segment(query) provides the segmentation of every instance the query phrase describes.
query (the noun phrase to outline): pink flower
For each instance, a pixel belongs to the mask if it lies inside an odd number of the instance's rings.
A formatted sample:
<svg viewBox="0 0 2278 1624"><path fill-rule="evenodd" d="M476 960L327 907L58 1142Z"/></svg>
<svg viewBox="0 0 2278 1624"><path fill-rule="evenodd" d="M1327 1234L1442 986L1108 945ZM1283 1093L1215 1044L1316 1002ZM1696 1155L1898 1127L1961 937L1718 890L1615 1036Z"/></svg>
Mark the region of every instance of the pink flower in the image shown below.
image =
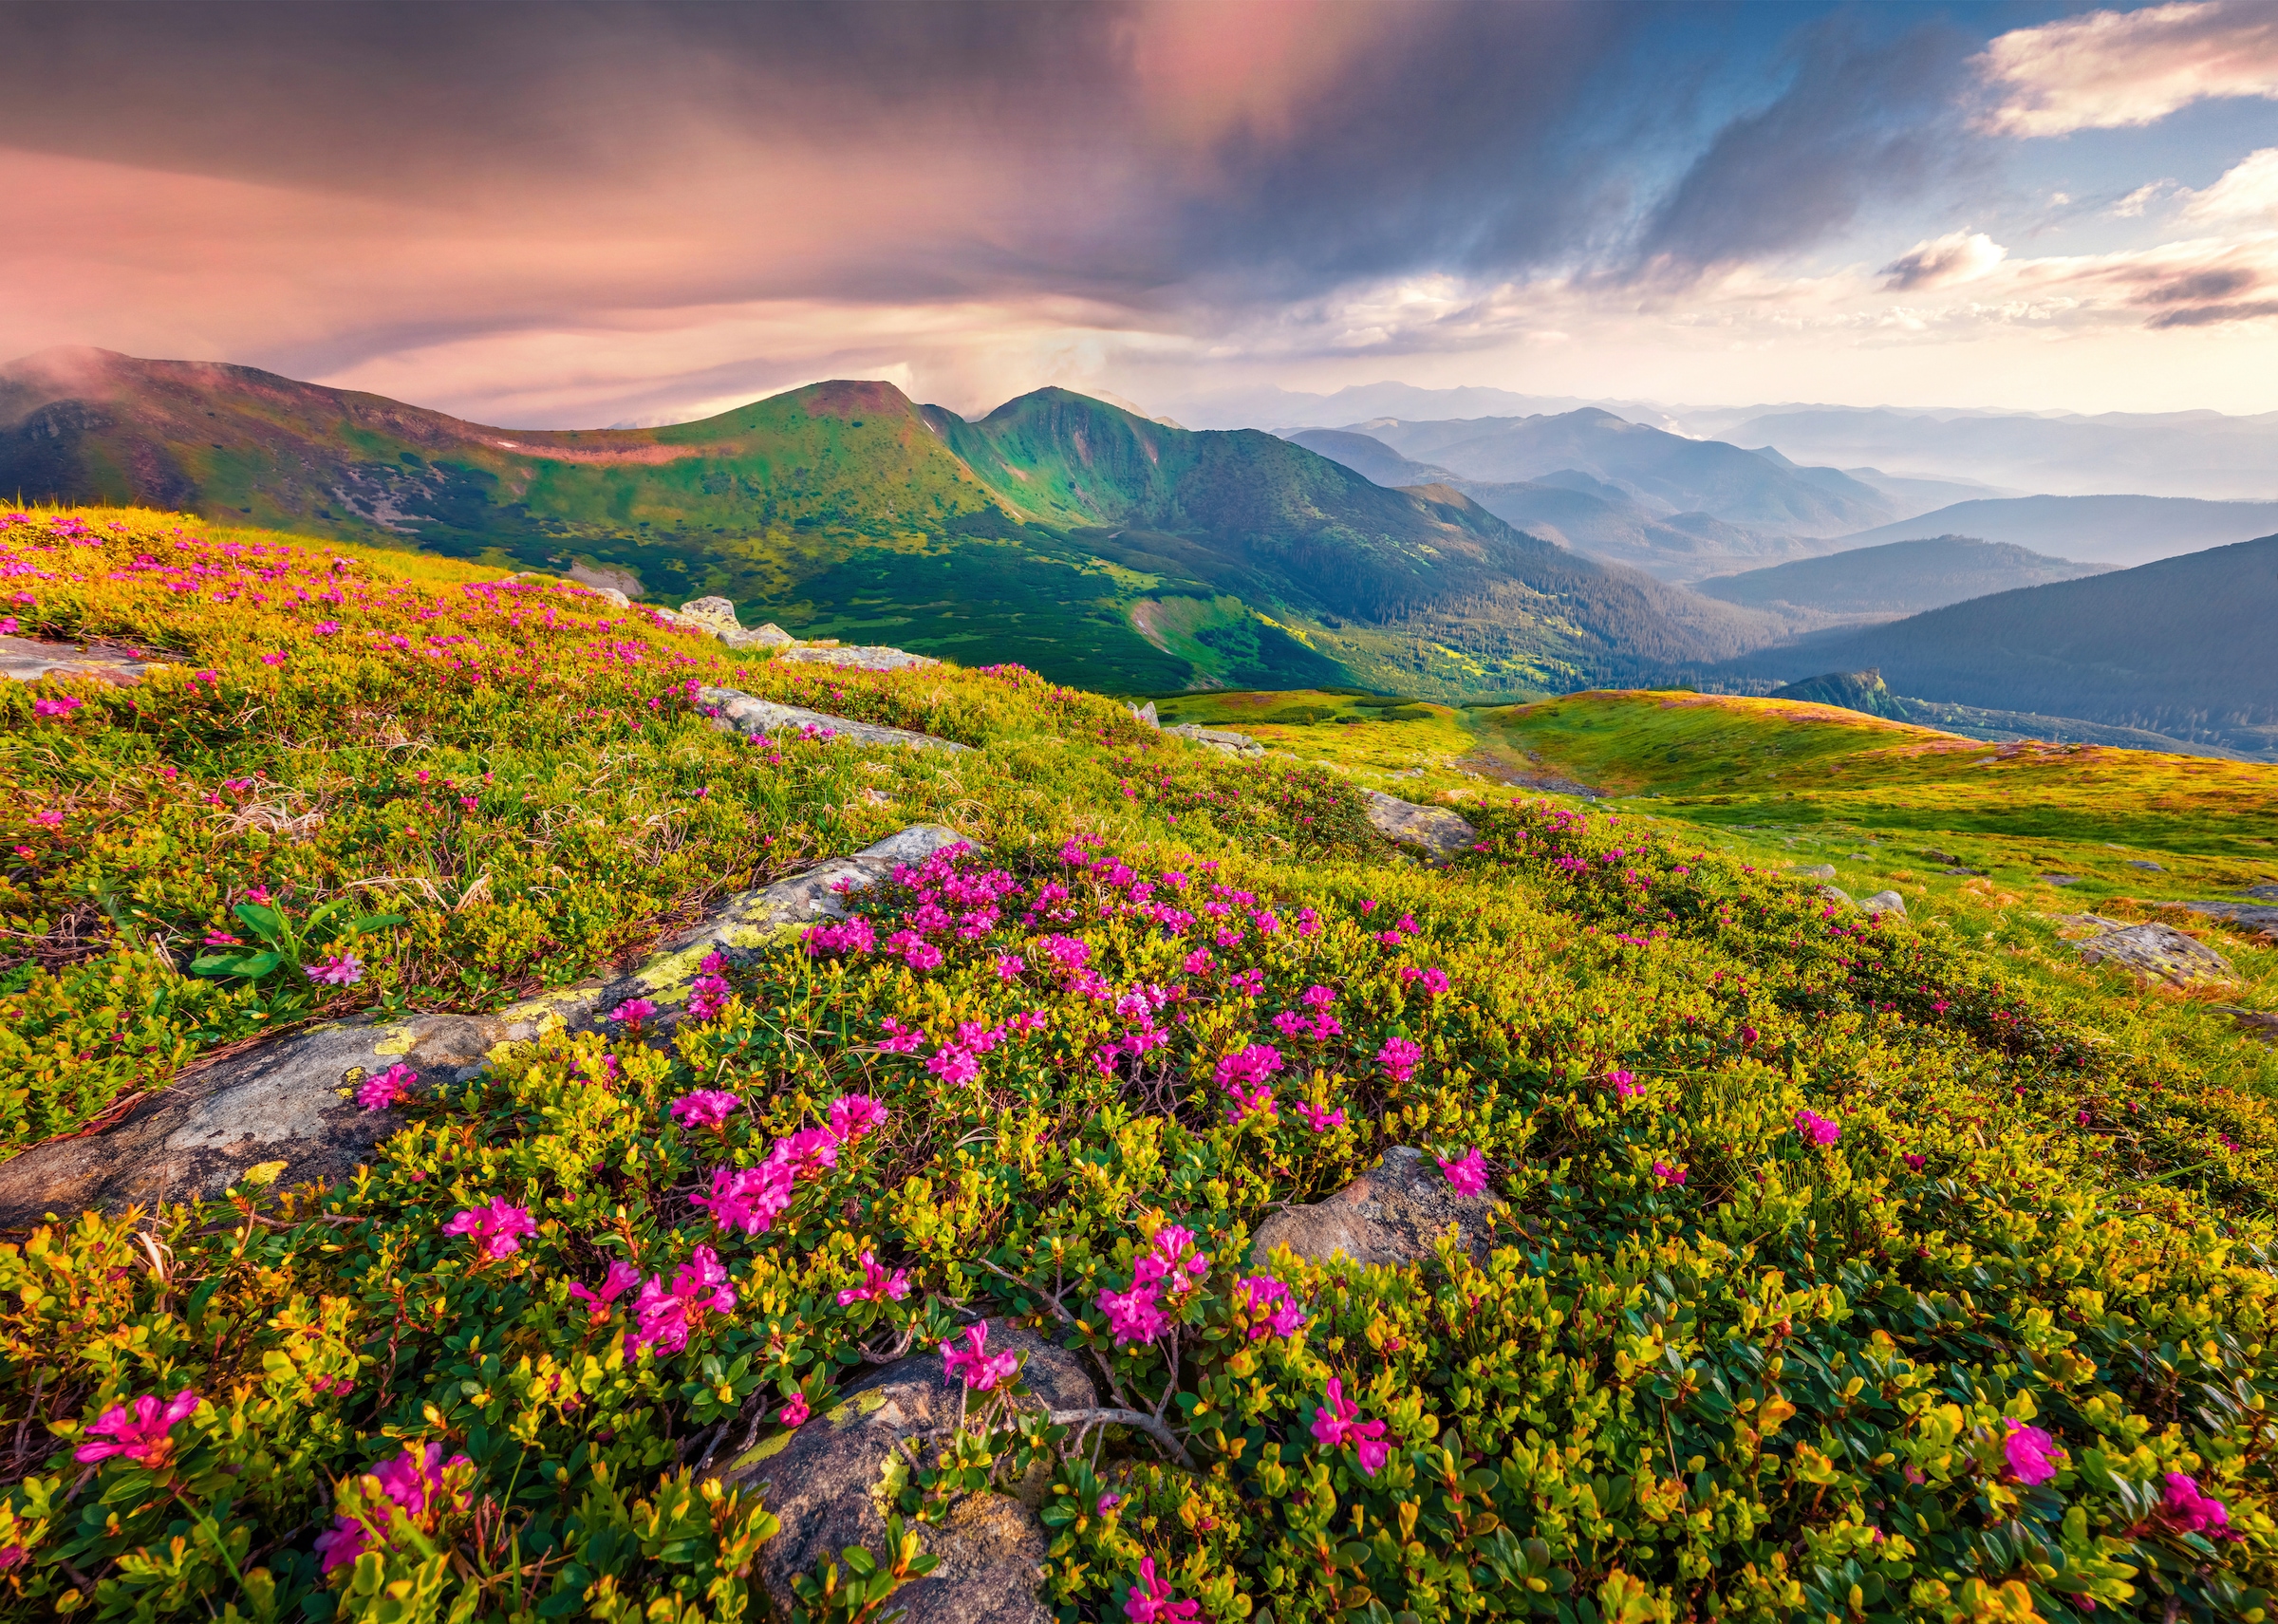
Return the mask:
<svg viewBox="0 0 2278 1624"><path fill-rule="evenodd" d="M843 1289L837 1295L838 1306L848 1307L859 1301L899 1300L906 1297L909 1288L906 1271L898 1270L888 1272L877 1264L871 1252L865 1248L858 1260L864 1273L863 1285Z"/></svg>
<svg viewBox="0 0 2278 1624"><path fill-rule="evenodd" d="M1344 1125L1347 1119L1340 1107L1335 1109L1316 1107L1308 1102L1298 1105L1295 1109L1314 1131L1322 1132Z"/></svg>
<svg viewBox="0 0 2278 1624"><path fill-rule="evenodd" d="M1665 1187L1681 1187L1687 1183L1687 1170L1682 1165L1672 1166L1655 1159L1652 1168L1654 1179Z"/></svg>
<svg viewBox="0 0 2278 1624"><path fill-rule="evenodd" d="M1626 1099L1642 1094L1644 1091L1642 1085L1637 1084L1634 1073L1625 1070L1616 1070L1607 1073L1607 1081L1614 1087L1618 1099Z"/></svg>
<svg viewBox="0 0 2278 1624"><path fill-rule="evenodd" d="M344 986L356 984L364 979L364 967L355 954L342 953L307 967L306 972L310 980L327 984Z"/></svg>
<svg viewBox="0 0 2278 1624"><path fill-rule="evenodd" d="M444 1475L467 1466L466 1478L472 1479L471 1463L463 1453L444 1462L440 1444L414 1443L397 1459L375 1467L367 1476L382 1494L423 1533L432 1533L445 1512L464 1509L471 1496L465 1484L445 1485ZM313 1541L326 1574L354 1563L369 1544L371 1534L364 1522L344 1514L337 1519L332 1529ZM393 1517L375 1508L371 1520L392 1529Z"/></svg>
<svg viewBox="0 0 2278 1624"><path fill-rule="evenodd" d="M588 1303L589 1323L598 1323L611 1317L613 1304L620 1296L641 1283L642 1276L637 1266L621 1260L612 1260L608 1265L603 1284L597 1292L580 1283L572 1283L569 1289L570 1297Z"/></svg>
<svg viewBox="0 0 2278 1624"><path fill-rule="evenodd" d="M605 1019L635 1027L651 1018L657 1014L657 1006L647 999L636 998L622 1002L608 1013Z"/></svg>
<svg viewBox="0 0 2278 1624"><path fill-rule="evenodd" d="M1112 1491L1102 1492L1095 1502L1095 1513L1104 1518L1122 1503L1123 1497Z"/></svg>
<svg viewBox="0 0 2278 1624"><path fill-rule="evenodd" d="M1183 972L1193 977L1205 974L1214 967L1214 959L1207 948L1198 948L1187 955L1183 963Z"/></svg>
<svg viewBox="0 0 2278 1624"><path fill-rule="evenodd" d="M723 1229L738 1229L747 1235L765 1233L789 1206L793 1197L794 1177L790 1167L772 1156L758 1167L714 1169L709 1194L690 1198L694 1204L711 1211L716 1225Z"/></svg>
<svg viewBox="0 0 2278 1624"><path fill-rule="evenodd" d="M1411 1080L1423 1055L1421 1047L1407 1038L1395 1037L1386 1040L1375 1058L1392 1082L1405 1083Z"/></svg>
<svg viewBox="0 0 2278 1624"><path fill-rule="evenodd" d="M1242 1295L1242 1304L1259 1321L1250 1326L1246 1339L1257 1340L1270 1334L1284 1336L1293 1335L1308 1321L1286 1284L1270 1276L1255 1276L1237 1281L1236 1291Z"/></svg>
<svg viewBox="0 0 2278 1624"><path fill-rule="evenodd" d="M1918 1172L1926 1168L1927 1161L1926 1155L1907 1153L1901 1156L1902 1163L1911 1170Z"/></svg>
<svg viewBox="0 0 2278 1624"><path fill-rule="evenodd" d="M1154 1559L1150 1555L1141 1562L1139 1582L1130 1586L1124 1607L1126 1618L1132 1624L1185 1624L1200 1618L1200 1603L1193 1600L1176 1600L1170 1583L1157 1578Z"/></svg>
<svg viewBox="0 0 2278 1624"><path fill-rule="evenodd" d="M996 961L996 973L1000 980L1010 981L1018 978L1026 970L1025 961L1020 955L999 955Z"/></svg>
<svg viewBox="0 0 2278 1624"><path fill-rule="evenodd" d="M782 1408L779 1418L783 1425L795 1428L811 1418L812 1411L806 1394L802 1391L794 1394Z"/></svg>
<svg viewBox="0 0 2278 1624"><path fill-rule="evenodd" d="M83 701L74 696L55 699L44 699L35 700L34 705L35 714L43 718L59 718L67 716L82 705Z"/></svg>
<svg viewBox="0 0 2278 1624"><path fill-rule="evenodd" d="M1806 1109L1797 1111L1794 1119L1794 1129L1809 1143L1821 1147L1833 1146L1839 1139L1841 1130L1838 1124Z"/></svg>
<svg viewBox="0 0 2278 1624"><path fill-rule="evenodd" d="M1378 1420L1359 1422L1357 1405L1344 1398L1340 1378L1331 1377L1326 1386L1326 1405L1316 1410L1312 1427L1313 1435L1324 1447L1335 1449L1351 1444L1364 1474L1370 1476L1389 1459L1390 1447L1384 1441L1387 1424Z"/></svg>
<svg viewBox="0 0 2278 1624"><path fill-rule="evenodd" d="M882 1020L882 1030L887 1035L879 1040L877 1047L887 1053L913 1053L924 1043L924 1034L921 1029L905 1027L895 1017L887 1017Z"/></svg>
<svg viewBox="0 0 2278 1624"><path fill-rule="evenodd" d="M1400 970L1399 979L1404 983L1421 982L1428 996L1437 997L1448 991L1450 983L1445 972L1435 967L1419 968L1408 965Z"/></svg>
<svg viewBox="0 0 2278 1624"><path fill-rule="evenodd" d="M887 1109L872 1097L862 1094L850 1094L833 1101L829 1111L830 1131L842 1142L855 1141L883 1127L889 1115Z"/></svg>
<svg viewBox="0 0 2278 1624"><path fill-rule="evenodd" d="M288 658L285 652L281 651L264 652L259 658L260 663L266 665L274 667L285 663Z"/></svg>
<svg viewBox="0 0 2278 1624"><path fill-rule="evenodd" d="M870 921L857 914L840 924L816 924L809 929L804 940L805 950L811 957L831 953L860 955L873 951L876 938Z"/></svg>
<svg viewBox="0 0 2278 1624"><path fill-rule="evenodd" d="M203 945L217 947L245 945L242 940L231 934L218 930L211 930L203 939Z"/></svg>
<svg viewBox="0 0 2278 1624"><path fill-rule="evenodd" d="M699 1091L676 1099L670 1107L669 1113L674 1120L692 1127L718 1129L744 1104L739 1095L720 1091Z"/></svg>
<svg viewBox="0 0 2278 1624"><path fill-rule="evenodd" d="M314 625L312 629L316 635L328 636L339 634L343 628L340 623L333 621L323 621Z"/></svg>
<svg viewBox="0 0 2278 1624"><path fill-rule="evenodd" d="M683 1351L693 1331L700 1329L706 1313L730 1311L737 1305L737 1294L725 1282L728 1275L711 1247L699 1245L677 1275L670 1290L665 1289L662 1277L653 1277L644 1285L635 1305L637 1327L626 1335L626 1353L628 1360L649 1347L675 1353Z"/></svg>
<svg viewBox="0 0 2278 1624"><path fill-rule="evenodd" d="M2034 1486L2056 1475L2066 1454L2046 1430L2024 1425L2013 1418L2005 1418L2007 1434L2002 1443L2008 1471L2022 1485Z"/></svg>
<svg viewBox="0 0 2278 1624"><path fill-rule="evenodd" d="M64 820L62 812L54 809L45 809L33 814L31 820L34 824L47 828L60 828Z"/></svg>
<svg viewBox="0 0 2278 1624"><path fill-rule="evenodd" d="M1299 1000L1308 1007L1316 1011L1324 1010L1335 1001L1337 994L1326 985L1316 984L1308 987Z"/></svg>
<svg viewBox="0 0 2278 1624"><path fill-rule="evenodd" d="M87 1435L107 1435L110 1441L84 1443L73 1456L80 1464L94 1464L120 1454L143 1465L156 1466L171 1456L171 1427L190 1417L199 1405L199 1394L186 1387L168 1402L155 1395L140 1395L129 1406L113 1407L84 1429Z"/></svg>
<svg viewBox="0 0 2278 1624"><path fill-rule="evenodd" d="M217 689L221 674L216 670L208 669L198 671L193 674L193 681L204 682Z"/></svg>
<svg viewBox="0 0 2278 1624"><path fill-rule="evenodd" d="M1017 1376L1019 1370L1018 1356L1010 1352L988 1355L985 1347L988 1327L986 1321L968 1327L964 1334L966 1346L960 1348L954 1336L942 1343L945 1376L958 1378L974 1391L988 1391Z"/></svg>
<svg viewBox="0 0 2278 1624"><path fill-rule="evenodd" d="M410 1086L418 1081L416 1070L401 1062L393 1063L385 1072L368 1077L356 1093L357 1102L367 1111L382 1111L409 1096Z"/></svg>
<svg viewBox="0 0 2278 1624"><path fill-rule="evenodd" d="M1484 1194L1487 1187L1487 1176L1483 1155L1479 1148L1471 1147L1462 1158L1452 1162L1443 1158L1436 1158L1450 1185L1458 1194L1468 1197Z"/></svg>
<svg viewBox="0 0 2278 1624"><path fill-rule="evenodd" d="M1162 1312L1157 1285L1136 1280L1130 1289L1122 1293L1103 1291L1096 1301L1108 1316L1111 1337L1119 1344L1135 1345L1150 1342L1164 1335L1170 1323Z"/></svg>
<svg viewBox="0 0 2278 1624"><path fill-rule="evenodd" d="M693 981L687 1006L689 1017L700 1021L714 1019L723 1012L731 996L731 990L727 981L717 975L700 975Z"/></svg>
<svg viewBox="0 0 2278 1624"><path fill-rule="evenodd" d="M1253 999L1262 996L1264 988L1264 974L1262 970L1253 968L1229 978L1229 984L1239 995Z"/></svg>
<svg viewBox="0 0 2278 1624"><path fill-rule="evenodd" d="M470 1236L476 1241L478 1257L492 1261L518 1252L520 1237L534 1235L537 1227L529 1208L508 1203L501 1197L494 1197L487 1206L459 1211L443 1226L445 1236Z"/></svg>
<svg viewBox="0 0 2278 1624"><path fill-rule="evenodd" d="M2164 1473L2165 1496L2158 1517L2173 1531L2181 1534L2200 1534L2216 1540L2243 1539L2242 1534L2230 1526L2225 1503L2202 1493L2193 1477L2177 1472Z"/></svg>
<svg viewBox="0 0 2278 1624"><path fill-rule="evenodd" d="M1238 1085L1258 1083L1282 1068L1283 1060L1279 1051L1271 1045L1252 1044L1221 1058L1216 1067L1216 1081L1231 1092Z"/></svg>

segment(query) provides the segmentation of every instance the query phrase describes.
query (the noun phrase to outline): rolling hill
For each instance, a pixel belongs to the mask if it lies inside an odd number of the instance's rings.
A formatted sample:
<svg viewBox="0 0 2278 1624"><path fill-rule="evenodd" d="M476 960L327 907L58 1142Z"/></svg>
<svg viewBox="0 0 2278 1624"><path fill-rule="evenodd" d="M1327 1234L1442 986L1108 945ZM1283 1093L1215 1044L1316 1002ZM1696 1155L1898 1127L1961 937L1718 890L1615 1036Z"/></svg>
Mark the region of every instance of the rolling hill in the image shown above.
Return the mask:
<svg viewBox="0 0 2278 1624"><path fill-rule="evenodd" d="M1370 435L1408 457L1442 464L1467 481L1503 483L1531 481L1559 470L1577 470L1616 486L1649 508L1668 513L1702 511L1731 523L1768 527L1806 536L1836 536L1895 518L1900 510L1882 493L1832 468L1803 469L1721 441L1689 439L1593 407L1555 415L1428 421L1381 419L1348 425L1348 431Z"/></svg>
<svg viewBox="0 0 2278 1624"><path fill-rule="evenodd" d="M715 592L803 636L887 642L979 664L1015 661L1067 681L1119 691L1340 682L1454 696L1547 691L1684 661L1726 659L1778 634L1771 618L1695 597L1522 534L1455 490L1388 490L1313 452L1257 431L1188 432L1062 389L1026 394L974 423L876 382L818 383L697 422L638 430L522 431L483 426L382 398L296 382L252 368L74 350L46 352L0 370L0 486L36 499L153 504L309 533L378 541L608 580L667 604Z"/></svg>
<svg viewBox="0 0 2278 1624"><path fill-rule="evenodd" d="M2278 501L2213 501L2178 497L2133 495L2035 495L2003 499L1971 499L1839 539L1837 546L1849 550L1932 535L1951 534L2135 565L2251 538L2278 528Z"/></svg>
<svg viewBox="0 0 2278 1624"><path fill-rule="evenodd" d="M1833 670L1878 669L1891 690L1928 701L2080 719L2261 753L2278 748L2278 664L2269 658L2269 627L2278 622L2278 534L2110 573L1992 594L1879 625L1817 634L1729 663L1724 670L1790 682Z"/></svg>
<svg viewBox="0 0 2278 1624"><path fill-rule="evenodd" d="M1767 608L1787 608L1853 619L1895 618L1997 592L2105 573L2115 567L2046 557L2013 545L1989 543L1958 534L1888 543L1700 581L1694 589L1722 601Z"/></svg>
<svg viewBox="0 0 2278 1624"><path fill-rule="evenodd" d="M1396 488L1452 480L1457 476L1445 468L1410 460L1372 436L1346 431L1316 428L1295 432L1282 438L1354 470L1377 484Z"/></svg>

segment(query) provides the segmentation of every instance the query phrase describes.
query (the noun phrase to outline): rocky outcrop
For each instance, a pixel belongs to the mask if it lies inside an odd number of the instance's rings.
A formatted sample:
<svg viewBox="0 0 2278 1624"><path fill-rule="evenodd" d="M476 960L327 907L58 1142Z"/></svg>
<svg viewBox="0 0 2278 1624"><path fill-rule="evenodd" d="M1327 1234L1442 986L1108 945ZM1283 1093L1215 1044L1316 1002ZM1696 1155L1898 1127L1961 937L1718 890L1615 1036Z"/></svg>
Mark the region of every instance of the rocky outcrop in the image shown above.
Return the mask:
<svg viewBox="0 0 2278 1624"><path fill-rule="evenodd" d="M1787 870L1795 878L1832 881L1837 877L1838 870L1834 865L1821 863L1797 866Z"/></svg>
<svg viewBox="0 0 2278 1624"><path fill-rule="evenodd" d="M66 643L0 634L0 676L26 682L37 681L51 675L63 678L94 678L126 687L140 683L144 674L158 665L171 663L166 657L107 642Z"/></svg>
<svg viewBox="0 0 2278 1624"><path fill-rule="evenodd" d="M778 658L792 663L826 664L838 667L876 671L890 671L929 667L940 663L939 660L883 645L818 646L799 644L785 648Z"/></svg>
<svg viewBox="0 0 2278 1624"><path fill-rule="evenodd" d="M1372 790L1361 791L1366 818L1376 831L1391 840L1418 846L1444 857L1468 849L1478 841L1478 831L1466 820L1447 808L1422 806Z"/></svg>
<svg viewBox="0 0 2278 1624"><path fill-rule="evenodd" d="M1858 906L1871 915L1893 913L1900 917L1907 917L1907 909L1903 896L1895 890L1884 890L1860 899Z"/></svg>
<svg viewBox="0 0 2278 1624"><path fill-rule="evenodd" d="M2245 1035L2267 1047L2278 1048L2278 1013L2254 1011L2233 1006L2218 1006L2221 1013L2228 1015Z"/></svg>
<svg viewBox="0 0 2278 1624"><path fill-rule="evenodd" d="M1455 1190L1431 1156L1410 1147L1388 1148L1380 1164L1323 1202L1279 1210L1260 1224L1251 1252L1252 1262L1261 1267L1278 1246L1317 1261L1339 1254L1363 1264L1401 1264L1432 1256L1435 1239L1453 1223L1466 1249L1484 1262L1490 1246L1495 1214L1502 1203L1490 1196L1466 1197Z"/></svg>
<svg viewBox="0 0 2278 1624"><path fill-rule="evenodd" d="M551 1019L573 1031L594 1028L626 999L644 998L659 1009L652 1025L663 1032L676 1025L702 959L717 948L731 957L767 947L784 929L845 914L844 898L963 838L945 827L921 824L856 852L725 900L697 926L669 940L636 971L552 991L483 1016L433 1014L401 1020L343 1022L286 1036L178 1076L168 1087L139 1098L103 1130L34 1146L0 1166L0 1231L28 1229L47 1215L214 1196L254 1166L282 1161L285 1183L339 1179L370 1159L376 1146L402 1125L393 1111L365 1111L349 1097L355 1084L401 1063L416 1072L415 1091L474 1076L497 1043L531 1040Z"/></svg>
<svg viewBox="0 0 2278 1624"><path fill-rule="evenodd" d="M2225 922L2246 931L2256 933L2278 933L2278 904L2264 902L2258 897L2252 901L2236 901L2224 899L2186 901L2174 905L2199 914Z"/></svg>
<svg viewBox="0 0 2278 1624"><path fill-rule="evenodd" d="M2175 927L2164 924L2145 924L2106 930L2080 943L2078 949L2085 961L2121 964L2146 979L2159 979L2176 986L2204 981L2227 981L2234 979L2231 964L2222 955Z"/></svg>
<svg viewBox="0 0 2278 1624"><path fill-rule="evenodd" d="M772 650L779 660L874 671L891 671L925 667L940 663L939 660L883 645L842 645L833 639L804 643L771 622L750 630L741 626L734 603L723 597L710 596L684 603L677 612L658 610L669 623L716 636L734 650Z"/></svg>
<svg viewBox="0 0 2278 1624"><path fill-rule="evenodd" d="M888 744L945 750L954 754L968 753L972 747L912 731L859 721L762 699L731 688L707 686L698 689L698 702L712 711L714 727L756 738L778 733L807 733L859 744Z"/></svg>
<svg viewBox="0 0 2278 1624"><path fill-rule="evenodd" d="M1143 705L1132 705L1129 707L1134 719L1148 728L1160 730L1161 724L1155 702L1150 700Z"/></svg>
<svg viewBox="0 0 2278 1624"><path fill-rule="evenodd" d="M960 1418L961 1391L945 1378L941 1355L929 1353L906 1357L856 1384L833 1409L733 1460L719 1477L737 1486L765 1485L765 1503L782 1529L760 1549L758 1577L784 1617L791 1614L793 1579L852 1545L883 1550L886 1536L883 1476L893 1454L913 1448L925 1458L938 1450ZM1055 1615L1036 1596L1049 1541L1032 1508L1012 1495L983 1491L961 1500L943 1524L912 1524L939 1568L893 1594L892 1605L907 1609L908 1624L1045 1624ZM989 1323L989 1349L1010 1348L1025 1355L1024 1375L1032 1393L1054 1410L1088 1409L1100 1401L1076 1356L1003 1322Z"/></svg>
<svg viewBox="0 0 2278 1624"><path fill-rule="evenodd" d="M1263 756L1266 747L1254 737L1232 731L1207 728L1191 723L1171 725L1161 728L1163 733L1236 756Z"/></svg>

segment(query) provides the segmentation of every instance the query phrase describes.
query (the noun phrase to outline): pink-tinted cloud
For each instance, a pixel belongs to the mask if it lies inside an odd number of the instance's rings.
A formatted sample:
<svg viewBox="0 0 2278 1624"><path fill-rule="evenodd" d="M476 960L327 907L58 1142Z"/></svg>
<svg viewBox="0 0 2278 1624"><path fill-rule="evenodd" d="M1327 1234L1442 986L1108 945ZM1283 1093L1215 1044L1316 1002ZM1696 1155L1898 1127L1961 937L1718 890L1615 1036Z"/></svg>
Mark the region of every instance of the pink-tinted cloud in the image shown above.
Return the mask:
<svg viewBox="0 0 2278 1624"><path fill-rule="evenodd" d="M1977 65L1999 98L1987 119L1991 130L2022 137L2058 136L2083 129L2146 125L2203 99L2278 98L2278 9L2265 0L2186 0L2130 11L2101 10L2004 34L1989 43Z"/></svg>
<svg viewBox="0 0 2278 1624"><path fill-rule="evenodd" d="M1887 278L1884 290L1898 291L1941 288L1975 280L1990 272L2007 256L2007 251L1982 233L1958 232L1920 242L1879 272Z"/></svg>

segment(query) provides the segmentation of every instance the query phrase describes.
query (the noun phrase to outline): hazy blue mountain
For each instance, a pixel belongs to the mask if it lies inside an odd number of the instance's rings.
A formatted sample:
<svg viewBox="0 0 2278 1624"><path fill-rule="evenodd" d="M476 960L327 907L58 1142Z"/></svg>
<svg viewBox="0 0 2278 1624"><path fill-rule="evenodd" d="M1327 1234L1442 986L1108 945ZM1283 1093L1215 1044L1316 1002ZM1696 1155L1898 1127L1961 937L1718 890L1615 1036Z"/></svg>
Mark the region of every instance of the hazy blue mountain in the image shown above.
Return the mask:
<svg viewBox="0 0 2278 1624"><path fill-rule="evenodd" d="M1382 419L1348 425L1351 431L1372 436L1407 457L1446 466L1466 480L1490 483L1527 482L1560 470L1577 470L1677 512L1704 512L1731 523L1773 528L1803 535L1835 535L1890 520L1897 511L1882 493L1834 469L1803 471L1722 441L1690 439L1592 407L1552 416L1426 421Z"/></svg>
<svg viewBox="0 0 2278 1624"><path fill-rule="evenodd" d="M2110 572L2116 566L2047 557L2014 545L1947 535L1853 550L1698 581L1693 589L1727 602L1774 609L1789 607L1847 618L1895 618L1993 593Z"/></svg>
<svg viewBox="0 0 2278 1624"><path fill-rule="evenodd" d="M1579 475L1596 492L1555 481L1556 475L1540 481L1508 482L1455 481L1456 486L1489 512L1525 532L1560 543L1587 555L1632 566L1663 580L1682 584L1740 566L1793 557L1812 550L1816 544L1790 535L1735 525L1705 513L1664 514L1652 513L1615 488Z"/></svg>
<svg viewBox="0 0 2278 1624"><path fill-rule="evenodd" d="M1360 474L1373 483L1390 488L1402 488L1452 480L1455 476L1450 471L1434 465L1412 461L1372 437L1348 431L1326 429L1307 429L1281 437Z"/></svg>
<svg viewBox="0 0 2278 1624"><path fill-rule="evenodd" d="M2278 501L2218 501L2178 497L2130 495L2036 496L1970 500L1837 539L1839 548L1849 549L1933 535L1956 534L2021 546L2048 554L2105 559L2130 566L2248 539L2278 530Z"/></svg>
<svg viewBox="0 0 2278 1624"><path fill-rule="evenodd" d="M2270 627L2278 623L2278 534L2085 578L1996 593L1877 625L1815 634L1725 663L1729 675L1793 681L1831 671L1878 669L1893 691L1932 702L2079 719L2261 752L2278 746L2278 661L2270 658Z"/></svg>

